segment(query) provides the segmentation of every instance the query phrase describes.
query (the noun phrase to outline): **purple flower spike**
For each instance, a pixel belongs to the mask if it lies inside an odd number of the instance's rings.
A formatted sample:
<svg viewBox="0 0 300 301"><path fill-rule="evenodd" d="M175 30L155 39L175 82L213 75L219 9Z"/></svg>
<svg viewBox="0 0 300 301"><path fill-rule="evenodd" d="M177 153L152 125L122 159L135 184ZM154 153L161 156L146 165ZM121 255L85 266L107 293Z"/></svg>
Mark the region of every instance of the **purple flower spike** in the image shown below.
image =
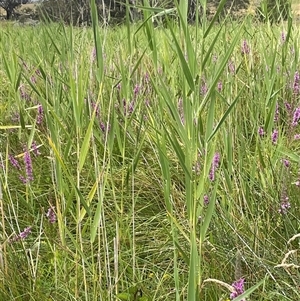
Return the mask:
<svg viewBox="0 0 300 301"><path fill-rule="evenodd" d="M300 75L298 71L296 71L294 77L293 91L295 94L299 94L300 90Z"/></svg>
<svg viewBox="0 0 300 301"><path fill-rule="evenodd" d="M30 154L28 150L27 150L24 155L24 160L26 172L27 180L29 181L33 181L33 173L32 162Z"/></svg>
<svg viewBox="0 0 300 301"><path fill-rule="evenodd" d="M32 76L30 79L31 83L36 84L37 82L37 81L35 77L36 76Z"/></svg>
<svg viewBox="0 0 300 301"><path fill-rule="evenodd" d="M298 124L300 117L300 107L296 108L296 109L293 116L292 126L294 126L298 125Z"/></svg>
<svg viewBox="0 0 300 301"><path fill-rule="evenodd" d="M217 85L218 92L221 92L223 88L222 82L220 80Z"/></svg>
<svg viewBox="0 0 300 301"><path fill-rule="evenodd" d="M24 85L20 85L19 89L20 93L21 100L22 99L23 99L27 101L31 100L30 99L30 97L28 93L27 93L25 88Z"/></svg>
<svg viewBox="0 0 300 301"><path fill-rule="evenodd" d="M107 121L106 125L105 123L101 121L100 124L100 128L103 133L109 132L110 130L110 125Z"/></svg>
<svg viewBox="0 0 300 301"><path fill-rule="evenodd" d="M275 129L272 134L272 143L275 144L277 143L278 137L278 130Z"/></svg>
<svg viewBox="0 0 300 301"><path fill-rule="evenodd" d="M206 95L208 91L208 87L206 82L204 81L201 87L201 95L205 96Z"/></svg>
<svg viewBox="0 0 300 301"><path fill-rule="evenodd" d="M32 145L32 149L35 156L37 156L41 155L41 154L35 141L33 141L31 147Z"/></svg>
<svg viewBox="0 0 300 301"><path fill-rule="evenodd" d="M31 228L30 226L26 228L19 234L20 239L26 239L27 237L31 232Z"/></svg>
<svg viewBox="0 0 300 301"><path fill-rule="evenodd" d="M137 97L140 91L140 87L137 83L134 88L134 96Z"/></svg>
<svg viewBox="0 0 300 301"><path fill-rule="evenodd" d="M231 59L228 64L228 68L230 73L233 75L235 74L235 65L233 61Z"/></svg>
<svg viewBox="0 0 300 301"><path fill-rule="evenodd" d="M24 176L20 175L19 178L23 184L27 184L28 182L28 178L27 180Z"/></svg>
<svg viewBox="0 0 300 301"><path fill-rule="evenodd" d="M284 104L287 111L290 112L292 108L290 103L286 102Z"/></svg>
<svg viewBox="0 0 300 301"><path fill-rule="evenodd" d="M285 167L288 168L289 168L290 164L289 160L285 159L283 159L281 160Z"/></svg>
<svg viewBox="0 0 300 301"><path fill-rule="evenodd" d="M54 211L53 207L49 207L51 208L48 208L48 210L46 214L46 218L47 217L49 222L52 224L54 224L56 221L56 215Z"/></svg>
<svg viewBox="0 0 300 301"><path fill-rule="evenodd" d="M289 198L287 196L281 203L278 212L283 215L287 214L288 211L291 207L291 205L289 201L288 202Z"/></svg>
<svg viewBox="0 0 300 301"><path fill-rule="evenodd" d="M204 195L203 201L204 199L204 205L208 205L209 203L209 199L208 195Z"/></svg>
<svg viewBox="0 0 300 301"><path fill-rule="evenodd" d="M11 242L15 242L17 241L26 239L31 232L31 226L30 226L26 228L21 232L20 231L19 235L15 235L10 241Z"/></svg>
<svg viewBox="0 0 300 301"><path fill-rule="evenodd" d="M263 137L265 134L265 132L263 128L261 126L258 130L258 133L260 137Z"/></svg>
<svg viewBox="0 0 300 301"><path fill-rule="evenodd" d="M244 40L241 47L241 51L242 55L246 55L250 53L250 48L246 40Z"/></svg>
<svg viewBox="0 0 300 301"><path fill-rule="evenodd" d="M10 162L12 165L13 166L17 169L20 170L21 168L18 161L17 160L13 155L9 155L8 157Z"/></svg>
<svg viewBox="0 0 300 301"><path fill-rule="evenodd" d="M234 289L234 290L230 295L230 299L233 299L243 294L245 290L244 289L244 284L245 280L246 279L242 278L238 280L233 283L232 286ZM245 300L244 298L243 301Z"/></svg>
<svg viewBox="0 0 300 301"><path fill-rule="evenodd" d="M209 179L212 181L216 180L215 179L215 171L218 169L220 161L220 154L218 153L217 152L214 156L212 164L209 175Z"/></svg>
<svg viewBox="0 0 300 301"><path fill-rule="evenodd" d="M38 125L42 124L44 115L43 110L43 109L42 105L38 105L37 112L37 121L36 121Z"/></svg>

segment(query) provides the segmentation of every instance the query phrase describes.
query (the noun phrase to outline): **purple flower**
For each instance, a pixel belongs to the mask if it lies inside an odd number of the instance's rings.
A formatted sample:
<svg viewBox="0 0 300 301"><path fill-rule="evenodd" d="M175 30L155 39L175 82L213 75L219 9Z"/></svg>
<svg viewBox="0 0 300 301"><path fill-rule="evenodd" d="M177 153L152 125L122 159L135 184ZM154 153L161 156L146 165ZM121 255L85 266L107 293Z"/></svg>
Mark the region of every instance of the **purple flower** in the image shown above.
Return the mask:
<svg viewBox="0 0 300 301"><path fill-rule="evenodd" d="M209 203L209 199L208 195L204 195L203 202L204 200L204 205L208 205Z"/></svg>
<svg viewBox="0 0 300 301"><path fill-rule="evenodd" d="M19 178L23 184L27 184L28 182L28 178L27 180L24 176L20 175Z"/></svg>
<svg viewBox="0 0 300 301"><path fill-rule="evenodd" d="M13 155L9 155L8 157L10 162L12 165L13 166L17 169L20 170L21 168L18 161L17 160Z"/></svg>
<svg viewBox="0 0 300 301"><path fill-rule="evenodd" d="M137 83L134 88L134 97L136 98L138 95L140 91L140 87Z"/></svg>
<svg viewBox="0 0 300 301"><path fill-rule="evenodd" d="M217 88L218 92L221 92L223 87L222 83L220 80L217 85Z"/></svg>
<svg viewBox="0 0 300 301"><path fill-rule="evenodd" d="M98 117L100 116L100 108L97 104L96 102L91 102L91 106L94 111L95 109L95 116Z"/></svg>
<svg viewBox="0 0 300 301"><path fill-rule="evenodd" d="M36 84L37 81L35 77L36 76L32 76L30 79L30 80L32 84Z"/></svg>
<svg viewBox="0 0 300 301"><path fill-rule="evenodd" d="M300 76L298 71L296 71L294 77L293 91L295 94L299 94L300 90Z"/></svg>
<svg viewBox="0 0 300 301"><path fill-rule="evenodd" d="M212 164L209 174L209 179L212 181L216 180L215 179L215 171L218 169L220 161L220 155L219 153L215 153Z"/></svg>
<svg viewBox="0 0 300 301"><path fill-rule="evenodd" d="M20 231L19 235L15 235L10 241L11 242L15 242L17 241L26 239L31 232L31 226L30 226L26 228L21 232Z"/></svg>
<svg viewBox="0 0 300 301"><path fill-rule="evenodd" d="M35 73L37 76L41 76L41 72L38 68L37 70L36 68Z"/></svg>
<svg viewBox="0 0 300 301"><path fill-rule="evenodd" d="M127 102L125 98L123 98L122 102L123 106L123 110L124 116L127 116L134 112L135 101L133 99L131 102Z"/></svg>
<svg viewBox="0 0 300 301"><path fill-rule="evenodd" d="M26 228L19 234L20 239L24 239L28 237L27 236L31 233L31 228L30 226Z"/></svg>
<svg viewBox="0 0 300 301"><path fill-rule="evenodd" d="M289 168L290 164L289 160L285 159L283 159L281 160L285 167L288 168Z"/></svg>
<svg viewBox="0 0 300 301"><path fill-rule="evenodd" d="M106 125L105 123L101 121L100 124L100 128L103 133L108 132L109 132L110 128L110 125L107 121Z"/></svg>
<svg viewBox="0 0 300 301"><path fill-rule="evenodd" d="M40 124L38 125L42 124L44 115L43 110L43 109L42 105L38 105L37 112L37 118L36 120L37 124Z"/></svg>
<svg viewBox="0 0 300 301"><path fill-rule="evenodd" d="M200 174L201 166L199 161L196 161L193 167L193 170L197 176L198 175Z"/></svg>
<svg viewBox="0 0 300 301"><path fill-rule="evenodd" d="M48 210L46 214L46 218L47 217L49 222L52 224L56 222L56 215L54 211L54 209L51 205L50 209L49 207Z"/></svg>
<svg viewBox="0 0 300 301"><path fill-rule="evenodd" d="M258 133L260 137L263 137L265 134L265 132L263 128L261 126L258 130Z"/></svg>
<svg viewBox="0 0 300 301"><path fill-rule="evenodd" d="M284 104L287 111L290 112L292 108L290 103L286 102Z"/></svg>
<svg viewBox="0 0 300 301"><path fill-rule="evenodd" d="M26 91L24 85L20 85L19 89L20 91L20 95L21 99L23 99L27 101L31 100L30 99L30 96L29 95Z"/></svg>
<svg viewBox="0 0 300 301"><path fill-rule="evenodd" d="M37 145L35 141L33 141L32 144L33 153L37 156L41 154L39 150L38 149Z"/></svg>
<svg viewBox="0 0 300 301"><path fill-rule="evenodd" d="M250 48L246 40L244 40L241 47L241 51L242 55L245 55L250 53Z"/></svg>
<svg viewBox="0 0 300 301"><path fill-rule="evenodd" d="M299 140L300 138L300 134L295 134L294 136L294 140Z"/></svg>
<svg viewBox="0 0 300 301"><path fill-rule="evenodd" d="M130 114L133 113L135 105L135 101L133 100L129 103L128 107L128 111Z"/></svg>
<svg viewBox="0 0 300 301"><path fill-rule="evenodd" d="M146 72L144 76L144 83L148 85L150 82L150 77L148 72Z"/></svg>
<svg viewBox="0 0 300 301"><path fill-rule="evenodd" d="M298 124L300 117L300 107L296 108L296 109L293 116L292 126L296 126Z"/></svg>
<svg viewBox="0 0 300 301"><path fill-rule="evenodd" d="M26 175L28 181L33 181L33 173L32 162L30 154L28 150L26 152L25 150L24 159Z"/></svg>
<svg viewBox="0 0 300 301"><path fill-rule="evenodd" d="M228 63L228 68L230 73L233 75L235 74L235 66L233 61L231 59Z"/></svg>
<svg viewBox="0 0 300 301"><path fill-rule="evenodd" d="M275 129L272 134L271 139L272 137L272 143L275 144L277 143L278 137L278 130Z"/></svg>
<svg viewBox="0 0 300 301"><path fill-rule="evenodd" d="M288 202L289 198L287 197L286 196L282 202L281 201L280 207L278 211L279 213L283 215L287 214L288 211L291 207L291 205L289 201Z"/></svg>
<svg viewBox="0 0 300 301"><path fill-rule="evenodd" d="M204 80L203 83L201 87L201 95L205 96L208 91L208 87L206 82Z"/></svg>
<svg viewBox="0 0 300 301"><path fill-rule="evenodd" d="M230 299L233 299L243 294L245 290L244 289L244 285L245 279L243 278L238 279L240 280L235 281L232 285L232 286L234 290L230 295ZM245 300L244 298L243 300Z"/></svg>

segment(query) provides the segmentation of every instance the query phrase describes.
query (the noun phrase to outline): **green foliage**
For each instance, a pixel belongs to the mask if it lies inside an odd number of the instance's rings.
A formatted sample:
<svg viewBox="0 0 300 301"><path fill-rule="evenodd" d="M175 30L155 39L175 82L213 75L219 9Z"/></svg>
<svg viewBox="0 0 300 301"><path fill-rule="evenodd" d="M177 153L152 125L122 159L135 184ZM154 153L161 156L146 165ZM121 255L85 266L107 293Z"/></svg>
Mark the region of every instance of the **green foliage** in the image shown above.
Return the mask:
<svg viewBox="0 0 300 301"><path fill-rule="evenodd" d="M300 38L300 31L291 21L279 27L266 24L257 27L249 17L238 23L229 20L213 25L208 18L194 27L188 25L186 3L176 3L174 8L165 10L152 8L148 0L140 7L143 17L141 23L113 28L99 27L96 1L92 1L92 28L82 29L55 24L43 25L33 28L16 28L10 25L0 28L0 75L2 80L0 90L0 204L1 237L0 254L0 300L74 300L78 301L115 300L145 301L156 300L227 300L233 289L232 282L245 277L245 292L235 300L299 300L298 280L299 218L299 125L294 119L294 114L300 106L299 51L297 44ZM164 16L167 23L155 27L150 18ZM222 0L214 21L226 5ZM179 21L178 25L172 18L173 14Z"/></svg>
<svg viewBox="0 0 300 301"><path fill-rule="evenodd" d="M257 14L260 21L266 22L268 21L272 23L277 23L281 21L286 21L291 14L291 1L289 0L261 0L260 5L257 9Z"/></svg>

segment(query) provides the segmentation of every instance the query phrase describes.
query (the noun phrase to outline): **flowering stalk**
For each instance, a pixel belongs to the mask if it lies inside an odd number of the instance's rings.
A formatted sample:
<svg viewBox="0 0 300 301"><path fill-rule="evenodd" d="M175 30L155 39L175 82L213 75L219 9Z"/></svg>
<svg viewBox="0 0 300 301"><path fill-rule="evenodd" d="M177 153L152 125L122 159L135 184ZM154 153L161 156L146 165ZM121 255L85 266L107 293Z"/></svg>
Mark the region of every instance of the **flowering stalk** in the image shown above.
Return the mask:
<svg viewBox="0 0 300 301"><path fill-rule="evenodd" d="M33 181L34 177L33 179L33 173L32 162L30 154L28 150L27 150L24 155L24 159L26 175L28 181Z"/></svg>
<svg viewBox="0 0 300 301"><path fill-rule="evenodd" d="M31 226L30 226L26 228L21 232L17 235L16 235L9 241L11 242L15 242L17 241L26 239L31 232Z"/></svg>
<svg viewBox="0 0 300 301"><path fill-rule="evenodd" d="M232 285L232 286L234 289L234 291L230 294L230 298L231 300L243 294L245 290L244 289L244 285L245 279L243 278L238 279L240 280L235 281ZM243 301L245 301L245 299L240 300Z"/></svg>
<svg viewBox="0 0 300 301"><path fill-rule="evenodd" d="M214 156L212 164L209 175L209 179L212 181L216 180L215 179L215 171L218 169L220 160L220 154L218 153L217 152Z"/></svg>
<svg viewBox="0 0 300 301"><path fill-rule="evenodd" d="M49 207L47 213L46 212L46 217L47 217L49 222L52 224L54 224L56 221L56 215L54 211L53 207Z"/></svg>

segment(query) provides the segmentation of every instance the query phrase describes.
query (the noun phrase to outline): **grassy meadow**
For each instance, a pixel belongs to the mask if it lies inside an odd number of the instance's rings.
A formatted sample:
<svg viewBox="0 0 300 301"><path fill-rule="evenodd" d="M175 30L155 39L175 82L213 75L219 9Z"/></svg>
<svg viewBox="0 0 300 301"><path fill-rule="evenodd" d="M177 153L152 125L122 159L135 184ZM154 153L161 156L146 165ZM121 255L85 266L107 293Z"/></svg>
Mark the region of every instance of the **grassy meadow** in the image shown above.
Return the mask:
<svg viewBox="0 0 300 301"><path fill-rule="evenodd" d="M154 11L144 9L144 20L137 24L112 27L98 27L93 5L93 28L68 27L61 24L41 24L35 27L17 26L7 23L0 27L0 222L0 300L49 300L62 301L129 300L133 301L168 300L234 300L279 301L300 299L299 249L300 235L300 59L300 29L292 20L275 25L256 23L250 16L238 21L226 20L214 23L204 18L201 24L187 27L184 3L177 7L181 25L171 21L155 28L150 18Z"/></svg>

